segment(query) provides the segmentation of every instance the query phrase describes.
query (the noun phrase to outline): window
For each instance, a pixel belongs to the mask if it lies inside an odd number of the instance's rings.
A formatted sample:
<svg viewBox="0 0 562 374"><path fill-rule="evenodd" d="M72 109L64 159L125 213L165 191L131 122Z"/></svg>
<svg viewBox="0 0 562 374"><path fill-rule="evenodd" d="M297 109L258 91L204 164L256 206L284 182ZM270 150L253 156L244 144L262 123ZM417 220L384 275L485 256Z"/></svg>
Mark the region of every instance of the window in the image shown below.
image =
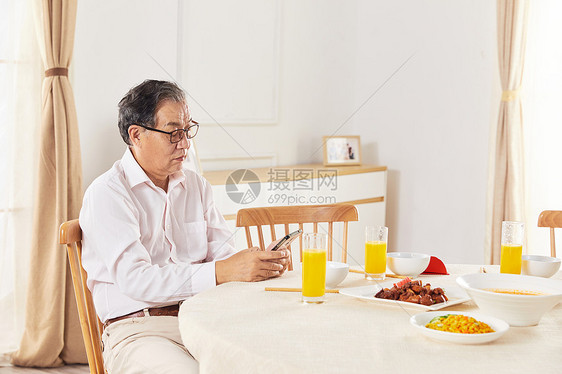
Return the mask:
<svg viewBox="0 0 562 374"><path fill-rule="evenodd" d="M532 254L550 255L549 229L537 227L538 216L542 210L562 210L562 174L560 170L562 155L562 113L560 109L562 102L562 45L560 41L562 26L560 19L562 12L562 2L558 0L531 1L530 6L525 68L523 82L523 114L526 185L526 222L528 241L528 252ZM562 248L562 233L557 233L557 248Z"/></svg>
<svg viewBox="0 0 562 374"><path fill-rule="evenodd" d="M35 161L37 157L37 137L28 135L38 133L40 117L41 93L41 66L36 39L30 0L5 0L0 3L0 332L0 353L16 350L23 329L29 250L31 241L29 233L32 222L34 176L36 172Z"/></svg>

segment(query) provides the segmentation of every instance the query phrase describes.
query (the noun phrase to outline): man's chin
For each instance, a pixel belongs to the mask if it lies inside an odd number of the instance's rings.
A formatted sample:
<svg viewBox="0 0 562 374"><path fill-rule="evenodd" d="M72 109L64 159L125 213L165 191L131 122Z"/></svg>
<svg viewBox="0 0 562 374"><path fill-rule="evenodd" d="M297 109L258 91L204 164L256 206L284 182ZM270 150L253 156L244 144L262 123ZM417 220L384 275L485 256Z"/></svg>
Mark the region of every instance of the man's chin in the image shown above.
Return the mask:
<svg viewBox="0 0 562 374"><path fill-rule="evenodd" d="M168 168L169 172L170 175L175 173L179 171L183 168L183 162L179 162L174 160L174 161L170 167Z"/></svg>

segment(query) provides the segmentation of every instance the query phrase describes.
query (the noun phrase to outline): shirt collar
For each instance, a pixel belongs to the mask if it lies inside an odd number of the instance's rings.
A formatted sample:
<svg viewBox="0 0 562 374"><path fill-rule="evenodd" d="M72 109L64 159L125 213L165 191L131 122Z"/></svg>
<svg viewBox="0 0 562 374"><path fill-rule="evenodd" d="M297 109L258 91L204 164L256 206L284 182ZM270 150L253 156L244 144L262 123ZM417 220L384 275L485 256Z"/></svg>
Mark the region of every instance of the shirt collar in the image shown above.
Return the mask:
<svg viewBox="0 0 562 374"><path fill-rule="evenodd" d="M150 182L150 180L144 171L140 166L134 157L129 147L127 147L121 161L125 176L129 185L133 187L142 183Z"/></svg>
<svg viewBox="0 0 562 374"><path fill-rule="evenodd" d="M126 180L131 187L144 183L148 183L153 185L153 183L135 159L129 147L128 146L121 160ZM168 192L179 183L185 188L186 186L186 176L183 170L181 170L169 176Z"/></svg>
<svg viewBox="0 0 562 374"><path fill-rule="evenodd" d="M176 185L181 184L185 189L186 187L186 178L187 178L182 168L177 172L176 172L169 177L168 190L169 191L173 189Z"/></svg>

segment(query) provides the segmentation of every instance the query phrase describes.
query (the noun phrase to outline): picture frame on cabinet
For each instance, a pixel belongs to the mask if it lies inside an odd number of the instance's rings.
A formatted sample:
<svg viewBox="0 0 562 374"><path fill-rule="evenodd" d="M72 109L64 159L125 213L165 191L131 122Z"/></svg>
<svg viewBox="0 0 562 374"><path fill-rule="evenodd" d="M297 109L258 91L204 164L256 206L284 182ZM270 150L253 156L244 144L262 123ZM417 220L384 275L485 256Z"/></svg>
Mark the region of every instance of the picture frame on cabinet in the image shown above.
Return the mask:
<svg viewBox="0 0 562 374"><path fill-rule="evenodd" d="M357 165L361 165L361 153L360 136L352 135L347 136L323 136L323 145L324 155L323 159L324 166L336 166Z"/></svg>

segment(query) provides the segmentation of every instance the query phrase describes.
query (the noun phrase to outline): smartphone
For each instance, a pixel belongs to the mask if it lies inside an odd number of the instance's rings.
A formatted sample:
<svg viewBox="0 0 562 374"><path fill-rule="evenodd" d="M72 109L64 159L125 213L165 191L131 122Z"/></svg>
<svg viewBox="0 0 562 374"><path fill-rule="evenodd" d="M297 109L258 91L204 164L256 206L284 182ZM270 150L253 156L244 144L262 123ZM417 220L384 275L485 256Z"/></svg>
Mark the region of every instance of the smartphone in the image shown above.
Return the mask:
<svg viewBox="0 0 562 374"><path fill-rule="evenodd" d="M275 251L282 247L286 245L289 245L297 238L302 234L303 230L299 229L283 237L271 250L271 251Z"/></svg>

